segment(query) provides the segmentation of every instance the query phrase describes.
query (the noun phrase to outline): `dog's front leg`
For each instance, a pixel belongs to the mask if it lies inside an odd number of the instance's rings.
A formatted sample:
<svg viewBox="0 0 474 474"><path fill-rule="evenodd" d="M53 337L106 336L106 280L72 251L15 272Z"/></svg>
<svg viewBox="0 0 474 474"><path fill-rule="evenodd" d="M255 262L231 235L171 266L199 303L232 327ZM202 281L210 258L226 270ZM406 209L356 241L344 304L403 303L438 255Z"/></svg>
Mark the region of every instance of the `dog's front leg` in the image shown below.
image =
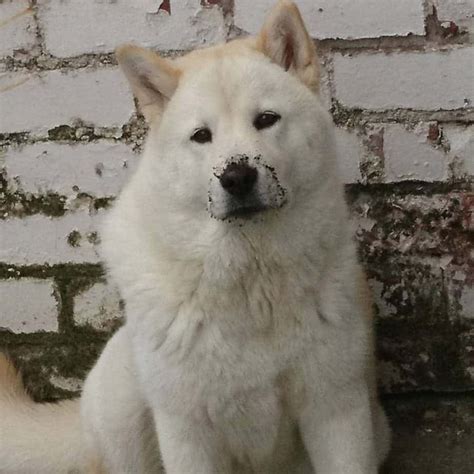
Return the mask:
<svg viewBox="0 0 474 474"><path fill-rule="evenodd" d="M171 416L160 411L155 413L155 418L163 463L167 474L231 474L230 458L219 440L217 433L203 423L192 422L179 416Z"/></svg>
<svg viewBox="0 0 474 474"><path fill-rule="evenodd" d="M338 393L332 393L330 397L313 394L309 397L300 417L300 429L306 449L309 454L315 471L319 474L376 474L377 466L370 394L364 384L347 388L338 387Z"/></svg>

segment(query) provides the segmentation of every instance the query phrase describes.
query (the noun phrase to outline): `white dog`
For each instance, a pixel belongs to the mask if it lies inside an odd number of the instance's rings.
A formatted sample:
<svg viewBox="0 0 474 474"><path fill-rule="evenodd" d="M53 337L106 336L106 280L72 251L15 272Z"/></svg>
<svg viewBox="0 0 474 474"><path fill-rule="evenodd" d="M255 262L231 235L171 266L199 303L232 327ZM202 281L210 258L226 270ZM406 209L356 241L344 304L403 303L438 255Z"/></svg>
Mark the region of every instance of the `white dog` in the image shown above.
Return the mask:
<svg viewBox="0 0 474 474"><path fill-rule="evenodd" d="M4 361L0 393L0 468L5 473L63 473L67 472L158 473L164 467L167 474L297 474L374 474L388 451L389 429L375 394L371 302L351 234L342 186L338 176L332 121L320 101L318 63L315 49L294 4L283 0L274 8L259 35L196 51L172 61L133 45L118 49L118 58L150 127L144 155L136 173L111 212L103 233L103 252L111 275L126 302L127 322L112 338L87 379L80 404L36 405L23 395L15 374Z"/></svg>

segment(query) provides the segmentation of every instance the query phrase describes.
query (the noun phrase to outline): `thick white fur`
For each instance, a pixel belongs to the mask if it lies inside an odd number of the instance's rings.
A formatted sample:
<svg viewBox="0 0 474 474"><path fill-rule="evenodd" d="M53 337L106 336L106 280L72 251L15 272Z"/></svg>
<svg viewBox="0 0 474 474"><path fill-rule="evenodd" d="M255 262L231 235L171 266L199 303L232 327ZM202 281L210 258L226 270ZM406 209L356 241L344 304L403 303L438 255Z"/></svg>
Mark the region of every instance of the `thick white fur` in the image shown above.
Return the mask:
<svg viewBox="0 0 474 474"><path fill-rule="evenodd" d="M19 377L5 357L0 354L0 474L55 474L66 473L73 467L85 472L87 468L88 459L79 412L80 407L78 401L69 401L56 404L35 404L27 395L23 389Z"/></svg>
<svg viewBox="0 0 474 474"><path fill-rule="evenodd" d="M140 167L111 212L103 234L103 250L111 274L126 301L127 324L112 338L86 382L82 403L85 436L89 445L89 457L100 457L103 469L110 473L159 473L159 450L168 474L280 473L375 474L388 449L388 427L375 395L370 303L352 239L342 188L338 175L332 123L313 88L317 81L306 69L307 84L293 64L287 73L268 52L243 41L241 46L221 47L174 61L180 77L173 95L154 100L146 80L148 117L154 117ZM241 153L250 157L260 156L263 163L272 168L287 193L287 203L280 209L266 211L247 221L211 219L207 207L209 191L217 188L215 171ZM258 131L251 125L256 112L275 110L283 117L273 127ZM213 131L213 142L202 145L189 140L194 128L207 126ZM278 7L294 13L294 6L282 1ZM0 448L0 463L10 455ZM131 84L140 89L140 78ZM27 420L18 420L28 431ZM132 49L121 56L135 54Z"/></svg>

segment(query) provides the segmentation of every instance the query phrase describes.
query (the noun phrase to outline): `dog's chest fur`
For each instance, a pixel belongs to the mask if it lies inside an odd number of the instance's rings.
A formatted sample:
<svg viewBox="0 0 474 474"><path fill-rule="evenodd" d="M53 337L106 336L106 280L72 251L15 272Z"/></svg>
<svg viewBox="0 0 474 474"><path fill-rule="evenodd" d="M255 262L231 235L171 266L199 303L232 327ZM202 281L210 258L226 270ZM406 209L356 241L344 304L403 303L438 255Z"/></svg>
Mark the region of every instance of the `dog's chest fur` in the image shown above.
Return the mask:
<svg viewBox="0 0 474 474"><path fill-rule="evenodd" d="M190 294L189 298L180 302L174 314L160 331L155 331L157 314L150 312L146 318L141 320L135 343L139 345L139 364L148 398L159 409L193 418L206 429L213 430L224 438L237 458L261 458L262 463L273 457L278 445L281 453L292 446L295 439L294 414L304 395L301 378L295 368L311 341L315 328L320 322L316 309L316 291L302 288L299 275L288 268L270 266L256 268L234 281L231 289L220 290L201 281Z"/></svg>

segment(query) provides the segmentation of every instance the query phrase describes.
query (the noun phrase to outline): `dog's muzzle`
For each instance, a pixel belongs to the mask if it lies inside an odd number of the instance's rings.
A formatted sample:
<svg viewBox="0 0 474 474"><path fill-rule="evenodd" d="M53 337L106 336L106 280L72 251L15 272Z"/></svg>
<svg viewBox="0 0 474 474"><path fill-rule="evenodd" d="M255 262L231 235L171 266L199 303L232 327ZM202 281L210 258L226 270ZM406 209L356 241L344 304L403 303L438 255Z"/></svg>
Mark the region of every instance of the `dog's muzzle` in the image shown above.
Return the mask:
<svg viewBox="0 0 474 474"><path fill-rule="evenodd" d="M209 194L208 209L212 217L222 220L233 218L248 219L261 212L270 209L280 208L285 202L286 191L279 183L274 170L270 166L262 164L259 156L252 159L245 156L233 157L223 169L215 169L214 176L211 180Z"/></svg>

